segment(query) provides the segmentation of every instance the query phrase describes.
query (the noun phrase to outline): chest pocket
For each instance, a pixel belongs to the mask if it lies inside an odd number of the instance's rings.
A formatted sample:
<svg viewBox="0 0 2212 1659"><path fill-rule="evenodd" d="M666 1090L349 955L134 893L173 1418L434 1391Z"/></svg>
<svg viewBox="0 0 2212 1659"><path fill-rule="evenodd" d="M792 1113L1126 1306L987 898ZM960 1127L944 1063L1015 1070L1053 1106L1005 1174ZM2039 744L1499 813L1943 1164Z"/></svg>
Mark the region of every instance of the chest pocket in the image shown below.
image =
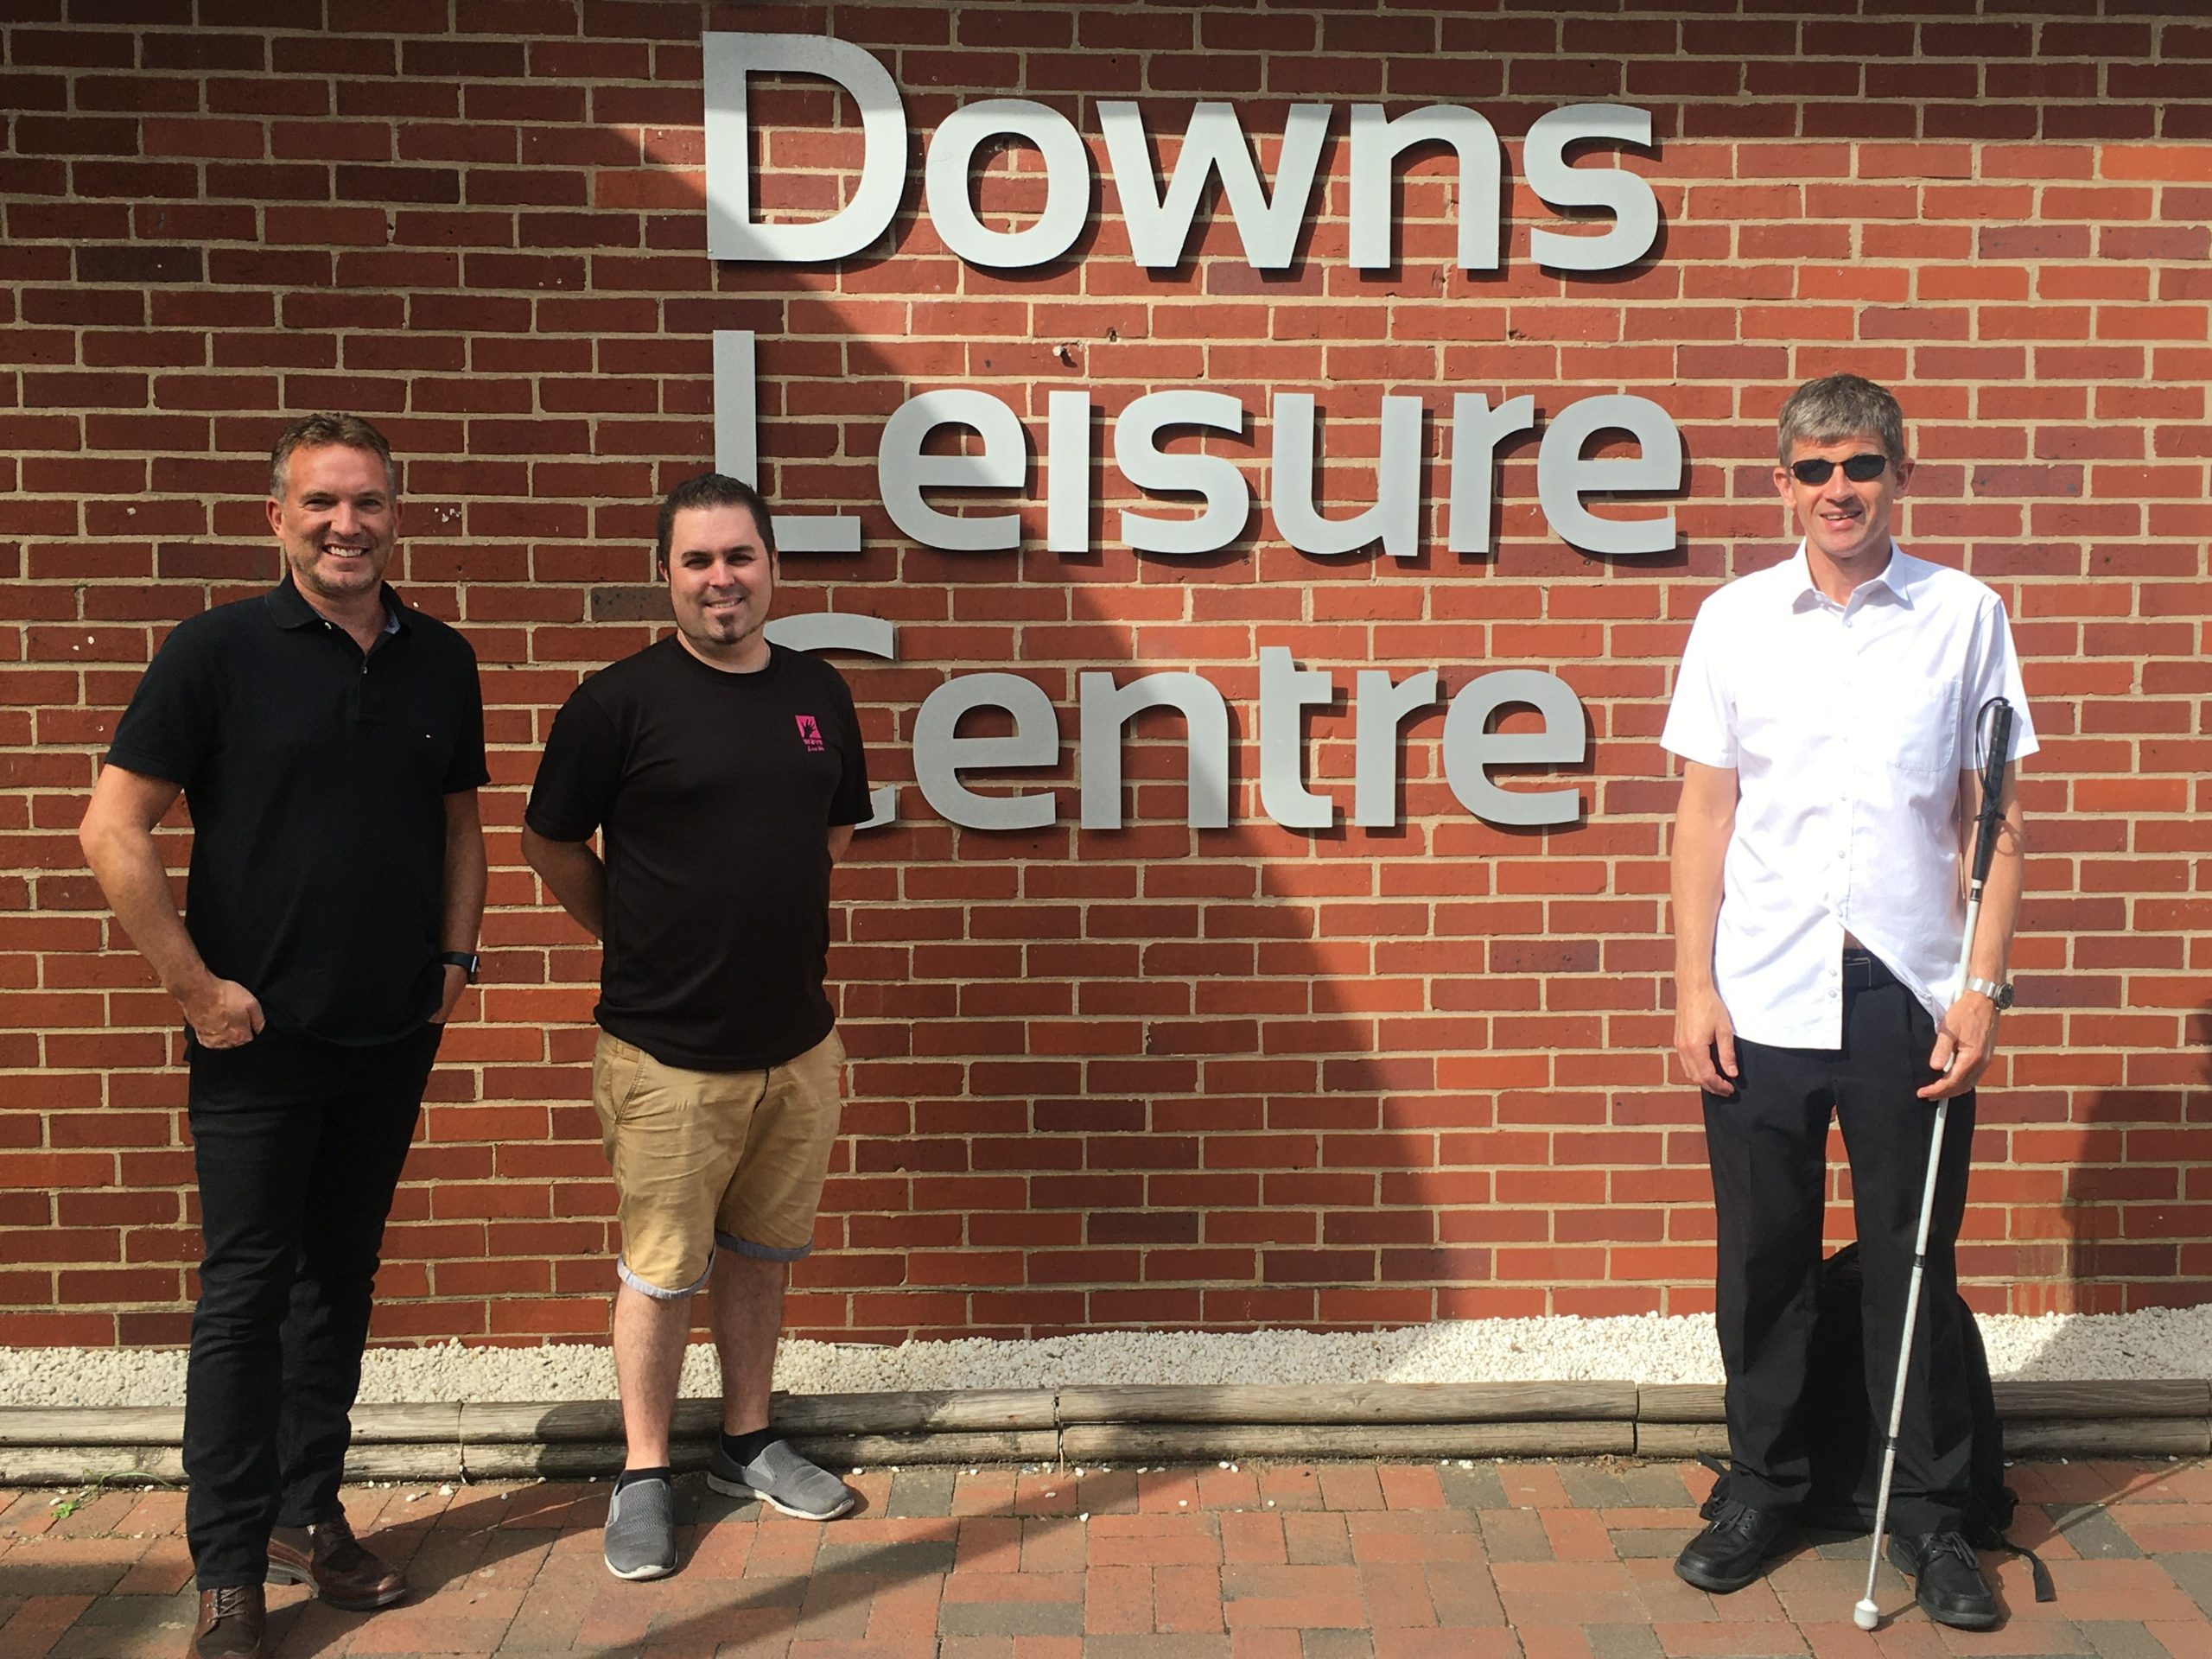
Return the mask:
<svg viewBox="0 0 2212 1659"><path fill-rule="evenodd" d="M1931 684L1923 681L1909 681L1887 687L1871 700L1866 709L1865 734L1870 760L1886 769L1918 775L1939 775L1960 769L1959 718L1961 688L1956 682Z"/></svg>

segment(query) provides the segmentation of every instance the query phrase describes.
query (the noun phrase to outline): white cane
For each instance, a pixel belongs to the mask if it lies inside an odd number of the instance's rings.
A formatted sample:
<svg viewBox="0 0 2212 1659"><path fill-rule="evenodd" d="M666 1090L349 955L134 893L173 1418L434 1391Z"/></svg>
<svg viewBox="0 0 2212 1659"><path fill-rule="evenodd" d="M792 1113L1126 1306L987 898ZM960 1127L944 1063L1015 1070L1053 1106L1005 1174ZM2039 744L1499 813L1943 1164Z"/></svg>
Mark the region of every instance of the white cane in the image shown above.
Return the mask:
<svg viewBox="0 0 2212 1659"><path fill-rule="evenodd" d="M1949 1103L1948 1096L1936 1103L1901 1340L1898 1364L1884 1454L1865 1595L1854 1606L1853 1622L1862 1630L1875 1630L1881 1620L1873 1593L1884 1539L1931 1222ZM2003 698L1993 699L1961 946L1961 982L1970 975L1976 922L1994 846L1994 827L2002 815L2001 796L2011 740L2012 707Z"/></svg>

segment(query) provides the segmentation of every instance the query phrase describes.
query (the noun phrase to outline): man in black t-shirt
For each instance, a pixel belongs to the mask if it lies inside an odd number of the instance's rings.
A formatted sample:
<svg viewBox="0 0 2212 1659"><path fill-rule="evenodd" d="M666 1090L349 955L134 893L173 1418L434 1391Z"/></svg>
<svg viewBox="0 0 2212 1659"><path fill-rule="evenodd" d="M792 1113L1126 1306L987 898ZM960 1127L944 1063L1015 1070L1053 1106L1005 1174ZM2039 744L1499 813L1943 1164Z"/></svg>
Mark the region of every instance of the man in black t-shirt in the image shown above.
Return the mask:
<svg viewBox="0 0 2212 1659"><path fill-rule="evenodd" d="M201 1599L189 1652L209 1659L263 1651L265 1578L310 1584L332 1605L362 1611L400 1599L406 1582L351 1537L339 1493L384 1227L445 1021L470 982L487 874L474 791L487 780L476 659L459 632L402 602L382 579L398 532L398 484L385 439L358 417L318 414L294 423L274 449L266 514L283 556L278 587L182 620L157 652L117 728L79 833L86 857L118 918L187 1015L188 1098L206 1252L192 1327L184 1435L188 1533ZM181 792L194 825L185 915L179 917L152 831Z"/></svg>
<svg viewBox="0 0 2212 1659"><path fill-rule="evenodd" d="M626 1579L658 1578L677 1566L668 1433L695 1294L706 1287L722 1382L722 1429L707 1477L716 1491L758 1495L788 1514L827 1520L851 1508L856 1494L769 1430L767 1406L789 1262L810 1252L817 1203L840 1119L842 1053L824 989L830 868L869 810L864 757L850 693L833 667L766 639L777 570L769 510L750 486L710 473L678 486L659 511L657 565L668 584L677 632L586 680L555 719L526 811L522 849L554 897L604 948L593 1096L616 1182L622 1236L613 1330L628 1453L610 1503L602 1552L610 1571ZM588 842L603 833L604 862Z"/></svg>

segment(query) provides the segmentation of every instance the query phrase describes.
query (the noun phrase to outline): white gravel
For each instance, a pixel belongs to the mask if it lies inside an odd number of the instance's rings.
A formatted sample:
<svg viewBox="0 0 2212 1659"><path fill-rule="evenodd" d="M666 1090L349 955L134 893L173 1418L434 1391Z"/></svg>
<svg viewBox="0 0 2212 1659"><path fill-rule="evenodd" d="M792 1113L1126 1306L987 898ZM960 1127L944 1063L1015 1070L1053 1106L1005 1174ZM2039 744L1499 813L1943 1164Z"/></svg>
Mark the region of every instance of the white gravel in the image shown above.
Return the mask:
<svg viewBox="0 0 2212 1659"><path fill-rule="evenodd" d="M1033 1389L1101 1384L1455 1382L1514 1380L1709 1383L1722 1379L1711 1321L1703 1316L1465 1320L1358 1334L1127 1332L1024 1341L914 1341L894 1347L785 1341L775 1370L777 1387L801 1393L976 1388ZM2113 1315L1982 1316L1980 1322L1995 1376L2045 1380L2212 1377L2212 1306ZM543 1402L614 1397L612 1358L605 1346L467 1347L449 1344L430 1348L375 1349L366 1357L361 1400L380 1403L471 1401ZM181 1405L186 1357L180 1351L0 1348L0 1405ZM712 1350L702 1344L690 1350L682 1382L685 1395L712 1396L717 1390Z"/></svg>

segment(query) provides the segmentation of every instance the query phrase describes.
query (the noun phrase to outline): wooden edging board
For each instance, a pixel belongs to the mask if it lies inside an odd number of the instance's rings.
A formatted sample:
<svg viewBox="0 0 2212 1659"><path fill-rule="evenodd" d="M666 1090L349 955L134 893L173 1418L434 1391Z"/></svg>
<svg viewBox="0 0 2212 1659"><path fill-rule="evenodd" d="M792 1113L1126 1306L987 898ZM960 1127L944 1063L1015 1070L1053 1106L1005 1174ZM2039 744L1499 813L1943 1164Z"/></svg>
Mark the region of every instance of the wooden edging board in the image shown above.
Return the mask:
<svg viewBox="0 0 2212 1659"><path fill-rule="evenodd" d="M1675 1459L1726 1449L1720 1387L1600 1382L1499 1382L1471 1384L1225 1385L909 1391L775 1396L772 1418L804 1451L836 1465L1096 1462L1119 1459L1635 1456ZM356 1408L348 1475L353 1478L579 1478L620 1470L621 1417L614 1402L368 1404ZM2009 1452L2017 1457L2202 1455L2212 1451L2212 1379L2062 1382L1999 1382L1994 1387ZM182 1412L175 1408L0 1408L0 1485L71 1484L101 1478L179 1478ZM713 1400L682 1401L674 1419L678 1467L703 1464L720 1414Z"/></svg>

